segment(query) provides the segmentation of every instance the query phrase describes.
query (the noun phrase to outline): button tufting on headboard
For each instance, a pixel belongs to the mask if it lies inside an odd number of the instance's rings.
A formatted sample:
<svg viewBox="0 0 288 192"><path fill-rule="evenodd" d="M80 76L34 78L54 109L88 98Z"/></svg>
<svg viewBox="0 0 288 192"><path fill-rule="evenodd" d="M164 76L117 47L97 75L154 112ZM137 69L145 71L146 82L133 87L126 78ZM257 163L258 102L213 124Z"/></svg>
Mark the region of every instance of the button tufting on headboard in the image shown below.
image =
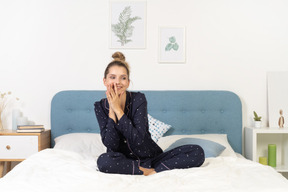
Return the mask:
<svg viewBox="0 0 288 192"><path fill-rule="evenodd" d="M165 135L194 134L224 133L228 135L229 142L235 151L241 153L242 149L242 106L239 97L234 93L227 91L204 91L193 90L189 91L139 91L145 94L147 100L148 106L147 110L153 117L167 124L172 125L172 128ZM94 111L94 103L105 97L105 91L83 90L73 90L71 91L61 91L54 96L51 103L51 140L52 148L54 145L54 138L63 134L80 132L99 133L99 126Z"/></svg>
<svg viewBox="0 0 288 192"><path fill-rule="evenodd" d="M184 128L183 130L182 128L181 133L185 134L187 132Z"/></svg>

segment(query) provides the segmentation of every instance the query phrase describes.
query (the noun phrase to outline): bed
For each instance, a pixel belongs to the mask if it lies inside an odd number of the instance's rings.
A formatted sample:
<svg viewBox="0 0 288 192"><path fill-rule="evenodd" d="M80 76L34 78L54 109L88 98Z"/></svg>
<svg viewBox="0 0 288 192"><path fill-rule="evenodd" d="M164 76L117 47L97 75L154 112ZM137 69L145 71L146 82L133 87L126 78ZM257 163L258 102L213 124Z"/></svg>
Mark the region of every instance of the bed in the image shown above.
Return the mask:
<svg viewBox="0 0 288 192"><path fill-rule="evenodd" d="M108 174L102 173L97 170L96 161L98 156L106 150L101 141L98 124L94 112L94 102L106 96L104 91L77 90L61 91L54 96L51 103L51 147L31 156L17 166L0 180L0 191L45 191L59 191L63 192L90 191L123 191L127 192L138 191L199 191L203 192L210 191L246 191L288 191L288 181L272 168L246 159L242 155L242 137L243 133L242 116L242 106L241 101L235 93L227 91L143 91L148 102L149 126L151 126L151 134L163 150L185 143L194 142L204 147L205 161L201 167L186 169L178 169L166 171L149 176ZM157 133L152 134L156 129Z"/></svg>

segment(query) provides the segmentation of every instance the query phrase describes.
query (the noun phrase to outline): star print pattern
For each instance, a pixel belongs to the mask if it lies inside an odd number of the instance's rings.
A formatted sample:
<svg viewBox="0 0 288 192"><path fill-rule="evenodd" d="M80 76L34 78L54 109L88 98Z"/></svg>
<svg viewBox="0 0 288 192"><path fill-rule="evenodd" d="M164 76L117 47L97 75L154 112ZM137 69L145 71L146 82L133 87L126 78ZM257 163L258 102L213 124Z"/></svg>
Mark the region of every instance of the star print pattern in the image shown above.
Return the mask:
<svg viewBox="0 0 288 192"><path fill-rule="evenodd" d="M144 174L139 168L139 166L147 168L154 168L156 172L159 172L176 168L188 168L201 166L205 158L203 149L197 145L187 145L179 147L163 153L162 149L152 140L148 125L147 110L147 102L144 94L139 92L126 92L126 100L124 114L116 123L109 116L109 105L107 99L103 99L99 102L95 102L94 107L95 112L99 125L103 144L107 147L107 153L102 154L98 159L97 162L98 167L101 172L125 174Z"/></svg>

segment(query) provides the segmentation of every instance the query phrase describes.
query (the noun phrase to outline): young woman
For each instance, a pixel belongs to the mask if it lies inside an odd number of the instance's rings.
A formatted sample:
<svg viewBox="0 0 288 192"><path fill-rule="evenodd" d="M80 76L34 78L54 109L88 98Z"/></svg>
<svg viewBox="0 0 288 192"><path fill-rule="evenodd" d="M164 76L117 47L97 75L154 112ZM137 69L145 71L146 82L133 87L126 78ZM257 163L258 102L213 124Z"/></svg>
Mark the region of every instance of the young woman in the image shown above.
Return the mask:
<svg viewBox="0 0 288 192"><path fill-rule="evenodd" d="M110 173L141 175L150 175L159 172L179 168L200 167L203 163L205 158L203 149L197 145L187 145L181 146L164 153L160 147L153 141L148 130L147 102L144 94L139 92L127 92L130 82L129 75L130 73L128 64L125 61L125 57L121 52L117 52L112 55L114 59L107 67L104 74L104 84L107 88L106 97L100 101L94 103L95 112L99 125L103 144L107 147L107 153L102 154L97 161L98 168L101 172Z"/></svg>

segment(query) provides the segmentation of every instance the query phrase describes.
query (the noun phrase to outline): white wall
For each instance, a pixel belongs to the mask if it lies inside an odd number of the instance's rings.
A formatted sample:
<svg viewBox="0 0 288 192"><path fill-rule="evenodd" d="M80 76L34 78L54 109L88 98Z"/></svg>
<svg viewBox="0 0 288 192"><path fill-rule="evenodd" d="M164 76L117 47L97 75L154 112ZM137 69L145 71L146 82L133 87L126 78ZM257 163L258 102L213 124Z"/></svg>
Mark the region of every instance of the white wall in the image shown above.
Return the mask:
<svg viewBox="0 0 288 192"><path fill-rule="evenodd" d="M122 50L131 66L132 71L131 76L132 81L131 90L227 90L235 92L241 98L243 105L244 125L252 125L252 113L255 109L264 119L267 124L267 96L266 75L267 71L288 71L288 49L288 1L282 0L147 0L147 49L130 49ZM110 61L111 54L117 50L109 48L109 0L103 0L8 0L0 0L0 91L11 91L23 101L21 107L25 116L39 124L44 124L49 130L50 122L50 104L52 96L58 91L70 89L104 89L102 82L104 69ZM158 30L158 26L186 26L186 51L187 55L185 64L158 64ZM11 116L7 113L5 123L6 128L11 128Z"/></svg>

